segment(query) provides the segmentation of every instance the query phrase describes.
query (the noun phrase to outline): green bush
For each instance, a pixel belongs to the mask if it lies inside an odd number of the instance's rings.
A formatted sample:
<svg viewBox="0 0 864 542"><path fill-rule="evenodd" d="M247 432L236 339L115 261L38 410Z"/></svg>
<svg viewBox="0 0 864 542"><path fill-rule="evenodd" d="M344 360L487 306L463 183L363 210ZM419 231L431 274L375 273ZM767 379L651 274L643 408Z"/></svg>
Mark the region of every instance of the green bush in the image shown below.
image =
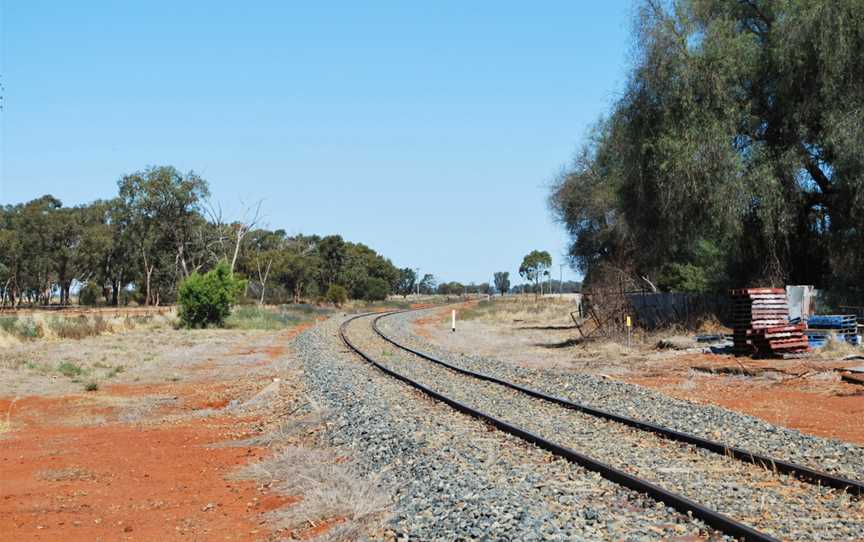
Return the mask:
<svg viewBox="0 0 864 542"><path fill-rule="evenodd" d="M365 301L385 301L389 293L389 286L386 280L376 277L365 279L362 290L364 291L362 296Z"/></svg>
<svg viewBox="0 0 864 542"><path fill-rule="evenodd" d="M85 306L94 306L98 304L100 296L102 295L102 291L98 284L90 282L79 291L79 304Z"/></svg>
<svg viewBox="0 0 864 542"><path fill-rule="evenodd" d="M185 327L192 328L204 328L208 326L223 326L230 313L232 305L236 303L245 286L245 281L234 277L226 263L222 261L212 270L202 275L195 273L182 282L178 292L179 314L181 324Z"/></svg>
<svg viewBox="0 0 864 542"><path fill-rule="evenodd" d="M326 299L338 307L341 307L348 299L348 293L345 287L338 284L332 284L329 288L326 295Z"/></svg>

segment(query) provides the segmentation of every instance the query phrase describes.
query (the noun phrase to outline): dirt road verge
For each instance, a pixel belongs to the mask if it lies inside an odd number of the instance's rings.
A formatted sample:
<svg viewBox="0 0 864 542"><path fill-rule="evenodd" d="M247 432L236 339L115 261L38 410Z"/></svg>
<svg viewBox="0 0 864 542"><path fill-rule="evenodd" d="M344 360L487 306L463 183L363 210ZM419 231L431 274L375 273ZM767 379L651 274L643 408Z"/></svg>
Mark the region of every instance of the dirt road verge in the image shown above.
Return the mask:
<svg viewBox="0 0 864 542"><path fill-rule="evenodd" d="M325 530L317 522L281 527L268 521L267 512L297 502L302 496L283 495L256 481L237 477L237 470L270 455L271 447L254 439L287 420L303 401L289 343L307 324L279 332L162 330L20 346L19 352L4 352L5 366L0 379L0 468L4 474L0 491L0 531L19 540L262 540L288 536L304 538ZM97 389L87 392L76 376L89 371L102 375ZM124 367L106 377L105 367ZM265 400L254 400L261 390L269 390ZM81 371L63 373L61 367L74 366Z"/></svg>

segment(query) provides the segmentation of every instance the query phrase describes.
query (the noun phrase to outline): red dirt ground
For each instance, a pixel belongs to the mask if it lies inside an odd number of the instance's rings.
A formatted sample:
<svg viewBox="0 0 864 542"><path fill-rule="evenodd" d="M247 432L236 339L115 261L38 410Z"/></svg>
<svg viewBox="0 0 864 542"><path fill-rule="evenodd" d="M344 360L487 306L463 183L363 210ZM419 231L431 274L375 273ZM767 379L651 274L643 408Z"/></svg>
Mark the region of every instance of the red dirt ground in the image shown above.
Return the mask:
<svg viewBox="0 0 864 542"><path fill-rule="evenodd" d="M165 427L136 427L122 424L88 428L58 425L38 419L52 410L52 404L42 411L36 401L25 401L18 409L27 408L29 430L21 431L3 443L1 461L3 466L3 501L0 505L0 531L14 536L15 540L52 540L62 537L65 541L213 538L228 540L254 540L260 538L254 504L260 497L253 483L246 482L226 482L224 476L233 469L259 456L260 450L249 448L208 448L204 446L225 439L236 421L221 419L208 419L204 422Z"/></svg>
<svg viewBox="0 0 864 542"><path fill-rule="evenodd" d="M836 378L822 380L807 377L820 372L832 376L830 366L845 365L841 362L829 363L829 367L819 367L807 360L768 360L760 361L719 355L695 354L672 358L664 374L658 374L658 367L653 367L651 374L626 376L622 380L655 389L667 395L704 404L709 403L755 416L775 424L819 436L838 439L864 445L864 425L859 422L864 414L864 386L845 383ZM783 376L780 381L767 381L759 378L714 376L692 376L687 369L698 366L714 368L735 367L750 371L769 369Z"/></svg>
<svg viewBox="0 0 864 542"><path fill-rule="evenodd" d="M242 465L260 458L267 451L253 447L208 446L244 437L245 427L256 420L216 415L190 418L191 410L224 406L238 390L236 374L222 378L210 376L203 380L143 385L117 385L89 394L54 397L27 397L15 402L0 398L0 413L12 412L13 430L0 438L0 540L63 540L67 542L107 540L222 540L241 541L266 540L272 536L261 514L300 499L262 493L253 482L231 480L225 477ZM119 402L152 395L176 397L176 401L147 414L148 418L128 423L115 422L89 425L88 418L114 414ZM266 352L272 360L285 351L278 347ZM286 341L303 328L296 328L282 335ZM270 378L259 373L254 378L266 383Z"/></svg>

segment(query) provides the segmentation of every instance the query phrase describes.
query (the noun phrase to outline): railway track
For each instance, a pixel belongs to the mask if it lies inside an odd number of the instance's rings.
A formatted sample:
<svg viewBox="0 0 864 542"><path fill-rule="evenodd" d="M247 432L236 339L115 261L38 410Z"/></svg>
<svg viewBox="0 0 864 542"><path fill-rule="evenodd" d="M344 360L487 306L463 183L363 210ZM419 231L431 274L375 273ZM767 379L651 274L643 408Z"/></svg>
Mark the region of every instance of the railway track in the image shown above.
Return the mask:
<svg viewBox="0 0 864 542"><path fill-rule="evenodd" d="M731 462L741 466L731 469L731 480L741 479L743 483L771 483L771 479L794 478L796 486L780 483L794 495L787 504L794 509L809 501L839 497L839 502L830 505L849 508L848 495L861 493L864 488L860 482L837 477L817 470L764 456L681 432L581 405L487 375L472 372L406 345L385 334L377 323L394 312L382 315L360 315L345 321L340 328L342 339L356 353L383 372L463 413L479 419L563 458L596 472L613 482L647 495L684 514L690 514L718 531L739 539L759 541L778 540L776 530L784 539L789 537L779 528L760 529L749 524L747 513L744 518L721 512L718 506L703 504L679 489L690 489L686 483L677 488L667 490L668 475L659 482L638 475L643 471L653 474L636 461L632 464L626 460L617 464L604 457L589 457L592 439L620 440L623 450L630 443L641 447L641 439L647 439L647 446L657 446L659 455L666 451L672 457L668 471L694 469L693 461L707 462L706 470L726 469ZM368 329L382 345L394 347L411 362L400 360L378 347L378 356L351 338L357 326L351 326L356 320L374 318ZM561 417L567 430L550 431L541 425L517 423L506 414L522 408L525 412L537 410L536 419L550 415ZM569 429L590 418L595 425L586 429L585 435L567 434ZM862 520L854 508L846 518L835 521L852 520L854 531ZM677 442L685 450L671 449L661 442ZM815 495L807 495L806 487L814 488ZM694 454L689 448L699 450L703 455ZM446 385L448 381L458 381L458 385ZM622 425L632 434L622 433ZM864 537L864 521L860 525Z"/></svg>
<svg viewBox="0 0 864 542"><path fill-rule="evenodd" d="M386 335L380 328L379 323L381 319L394 313L377 316L373 321L372 328L379 337L398 348L458 373L480 380L494 383L517 391L538 399L597 417L656 434L668 439L689 444L737 460L757 465L772 471L793 476L802 481L843 490L857 496L864 495L864 483L764 455L659 425L616 414L558 397L492 376L468 370L446 362L437 357L406 345Z"/></svg>

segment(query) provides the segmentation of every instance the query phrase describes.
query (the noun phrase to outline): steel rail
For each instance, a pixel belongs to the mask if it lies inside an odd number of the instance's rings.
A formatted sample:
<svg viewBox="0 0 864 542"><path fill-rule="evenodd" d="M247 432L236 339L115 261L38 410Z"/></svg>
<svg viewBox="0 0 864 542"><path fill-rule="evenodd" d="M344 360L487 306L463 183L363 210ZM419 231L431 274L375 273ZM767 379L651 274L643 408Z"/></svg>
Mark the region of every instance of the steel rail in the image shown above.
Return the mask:
<svg viewBox="0 0 864 542"><path fill-rule="evenodd" d="M801 465L763 455L708 439L655 424L620 415L555 396L488 375L468 370L448 363L430 354L405 345L386 335L379 329L378 322L384 317L398 313L393 312L376 317L373 322L373 330L383 339L396 347L432 362L464 375L510 388L533 397L593 416L616 422L638 429L654 433L664 438L689 444L722 455L761 466L767 469L792 476L804 482L840 489L857 496L864 495L864 483L837 476Z"/></svg>
<svg viewBox="0 0 864 542"><path fill-rule="evenodd" d="M691 515L720 532L747 542L779 542L779 540L689 499L569 448L555 443L529 431L455 400L381 364L353 343L348 337L346 331L349 324L360 318L373 315L375 313L366 313L349 318L340 325L340 336L347 346L366 361L384 373L463 413L488 423L500 430L522 439L557 456L582 466L621 486L646 495L685 515Z"/></svg>

